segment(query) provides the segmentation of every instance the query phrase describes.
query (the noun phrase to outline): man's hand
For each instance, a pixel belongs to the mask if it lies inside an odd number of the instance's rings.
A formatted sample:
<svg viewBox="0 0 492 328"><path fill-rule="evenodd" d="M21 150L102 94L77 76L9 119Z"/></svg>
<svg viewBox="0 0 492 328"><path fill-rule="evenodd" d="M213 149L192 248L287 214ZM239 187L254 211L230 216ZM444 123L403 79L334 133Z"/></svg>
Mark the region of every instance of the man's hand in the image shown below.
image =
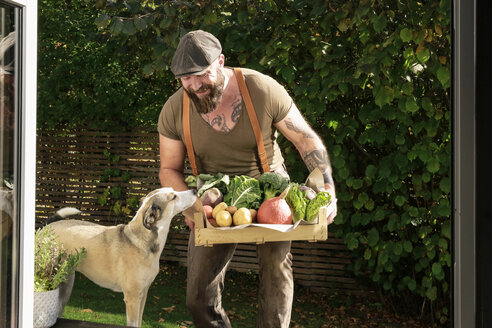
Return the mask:
<svg viewBox="0 0 492 328"><path fill-rule="evenodd" d="M336 195L335 188L330 184L325 184L325 187L323 191L324 191L328 192L331 196L331 200L336 199ZM337 205L335 202L334 207L334 209L328 217L327 220L328 225L332 223L333 223L335 216L336 218L337 212Z"/></svg>

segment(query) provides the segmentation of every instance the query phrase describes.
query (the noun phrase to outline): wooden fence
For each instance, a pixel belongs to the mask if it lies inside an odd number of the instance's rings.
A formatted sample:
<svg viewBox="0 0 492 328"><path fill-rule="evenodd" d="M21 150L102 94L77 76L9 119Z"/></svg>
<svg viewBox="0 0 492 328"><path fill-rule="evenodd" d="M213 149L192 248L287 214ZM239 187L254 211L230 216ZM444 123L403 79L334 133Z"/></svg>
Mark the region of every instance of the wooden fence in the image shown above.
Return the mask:
<svg viewBox="0 0 492 328"><path fill-rule="evenodd" d="M134 210L116 215L113 208L118 200L113 200L119 195L111 195L114 190L128 198L140 198L152 190L159 187L158 174L159 160L158 137L156 132L114 133L104 133L92 131L73 131L63 134L47 131L38 131L37 152L36 210L38 224L42 223L51 213L62 207L71 206L78 208L84 212L83 218L103 224L116 224L128 222L134 214ZM293 242L292 248L294 277L297 284L315 289L332 289L340 292L357 293L365 289L346 271L346 266L350 264L350 258L342 240L329 233L329 240L321 242ZM176 261L186 265L186 260L188 233L185 229L176 229L170 233L163 255L163 260ZM258 272L258 264L256 258L256 246L252 244L239 244L230 266L232 270ZM182 225L182 218L176 218L174 227Z"/></svg>

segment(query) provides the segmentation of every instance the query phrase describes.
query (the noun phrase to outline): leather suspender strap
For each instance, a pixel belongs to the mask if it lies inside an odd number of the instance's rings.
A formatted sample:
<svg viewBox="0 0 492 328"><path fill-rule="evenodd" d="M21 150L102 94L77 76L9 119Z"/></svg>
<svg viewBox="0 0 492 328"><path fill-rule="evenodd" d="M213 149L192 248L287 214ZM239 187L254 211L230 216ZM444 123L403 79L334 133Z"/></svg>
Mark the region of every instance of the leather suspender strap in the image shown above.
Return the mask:
<svg viewBox="0 0 492 328"><path fill-rule="evenodd" d="M196 164L195 156L193 148L192 143L190 128L190 100L186 92L183 89L183 129L185 144L187 150L188 158L190 162L192 169L193 175L197 176L198 172Z"/></svg>
<svg viewBox="0 0 492 328"><path fill-rule="evenodd" d="M270 168L268 162L262 136L261 130L254 107L252 102L245 82L242 74L241 69L236 67L234 70L235 74L240 90L243 99L247 110L248 114L255 136L257 144L258 152L263 173L270 172Z"/></svg>
<svg viewBox="0 0 492 328"><path fill-rule="evenodd" d="M239 86L241 94L245 104L247 111L254 133L257 145L261 165L263 173L270 172L270 169L267 158L260 126L245 82L240 68L234 68L235 76ZM183 89L183 132L188 156L194 176L198 175L195 156L192 144L190 125L190 101L188 96Z"/></svg>

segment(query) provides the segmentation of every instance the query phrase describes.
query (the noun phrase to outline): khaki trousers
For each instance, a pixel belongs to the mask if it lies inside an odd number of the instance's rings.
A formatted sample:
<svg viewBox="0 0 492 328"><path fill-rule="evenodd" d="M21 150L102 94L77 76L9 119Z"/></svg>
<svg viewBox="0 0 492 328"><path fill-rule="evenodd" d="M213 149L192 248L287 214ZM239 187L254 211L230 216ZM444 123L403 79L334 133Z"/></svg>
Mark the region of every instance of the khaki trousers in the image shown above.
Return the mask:
<svg viewBox="0 0 492 328"><path fill-rule="evenodd" d="M224 277L235 250L237 244L217 244L212 247L194 246L194 233L191 231L188 247L187 292L186 302L196 328L215 327L231 327L230 321L222 305L222 293L224 286ZM294 288L293 284L291 242L286 242L274 242L257 245L257 253L259 264L259 280L257 328L289 328Z"/></svg>

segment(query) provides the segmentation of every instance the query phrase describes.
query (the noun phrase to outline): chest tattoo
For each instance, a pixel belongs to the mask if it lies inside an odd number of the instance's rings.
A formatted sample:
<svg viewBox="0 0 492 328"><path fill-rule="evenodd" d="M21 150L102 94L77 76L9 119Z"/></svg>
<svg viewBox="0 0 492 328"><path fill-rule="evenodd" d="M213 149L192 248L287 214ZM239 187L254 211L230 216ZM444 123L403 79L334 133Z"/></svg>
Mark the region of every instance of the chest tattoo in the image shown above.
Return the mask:
<svg viewBox="0 0 492 328"><path fill-rule="evenodd" d="M238 97L233 101L232 106L233 110L231 116L231 120L233 124L237 123L240 117L240 116L242 109L242 102L241 97Z"/></svg>
<svg viewBox="0 0 492 328"><path fill-rule="evenodd" d="M227 126L225 116L226 115L222 114L217 116L210 121L210 125L215 129L219 131L225 132L229 132L230 130L231 129Z"/></svg>

